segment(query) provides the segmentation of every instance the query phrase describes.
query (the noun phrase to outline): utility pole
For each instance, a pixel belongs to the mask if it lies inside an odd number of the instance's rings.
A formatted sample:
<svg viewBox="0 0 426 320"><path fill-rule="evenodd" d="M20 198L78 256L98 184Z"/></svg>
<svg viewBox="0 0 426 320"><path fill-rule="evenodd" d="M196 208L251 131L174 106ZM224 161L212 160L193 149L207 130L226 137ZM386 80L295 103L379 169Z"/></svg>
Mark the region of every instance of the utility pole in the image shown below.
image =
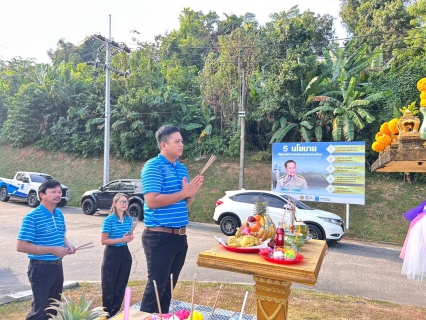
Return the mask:
<svg viewBox="0 0 426 320"><path fill-rule="evenodd" d="M95 35L88 38L85 42L87 44L93 41L93 39L99 40L103 42L104 46L101 46L100 49L105 46L106 49L106 58L105 65L101 67L99 59L96 59L96 61L91 61L87 62L88 65L92 65L96 68L103 68L106 74L105 95L105 117L104 140L104 159L103 182L103 186L109 182L110 138L110 71L113 71L118 74L126 77L130 74L129 70L122 72L118 70L111 68L111 55L114 55L122 50L128 53L132 52L126 45L122 44L121 45L116 42L112 40L111 31L111 15L109 15L109 38L107 39L100 35Z"/></svg>
<svg viewBox="0 0 426 320"><path fill-rule="evenodd" d="M241 117L241 121L240 152L240 159L239 182L239 189L242 189L244 186L244 164L245 142L245 123L246 125L245 116L245 106L246 98L245 73L245 69L243 66L241 93L241 105L239 113L239 117Z"/></svg>
<svg viewBox="0 0 426 320"><path fill-rule="evenodd" d="M109 181L109 167L110 145L110 68L109 70L110 64L110 54L111 32L111 15L109 15L109 40L106 44L106 59L105 70L106 74L105 97L105 119L104 142L104 162L103 181L103 185L106 185Z"/></svg>

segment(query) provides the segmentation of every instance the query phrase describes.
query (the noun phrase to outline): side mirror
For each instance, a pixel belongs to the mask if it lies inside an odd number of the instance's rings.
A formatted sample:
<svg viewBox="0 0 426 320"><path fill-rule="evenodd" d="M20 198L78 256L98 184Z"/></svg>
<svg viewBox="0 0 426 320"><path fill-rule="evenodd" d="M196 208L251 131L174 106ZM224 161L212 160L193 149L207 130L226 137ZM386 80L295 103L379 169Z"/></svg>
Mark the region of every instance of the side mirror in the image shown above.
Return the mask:
<svg viewBox="0 0 426 320"><path fill-rule="evenodd" d="M27 178L23 178L22 181L24 183L29 183L29 179Z"/></svg>
<svg viewBox="0 0 426 320"><path fill-rule="evenodd" d="M100 191L104 191L104 189L102 185L99 189Z"/></svg>

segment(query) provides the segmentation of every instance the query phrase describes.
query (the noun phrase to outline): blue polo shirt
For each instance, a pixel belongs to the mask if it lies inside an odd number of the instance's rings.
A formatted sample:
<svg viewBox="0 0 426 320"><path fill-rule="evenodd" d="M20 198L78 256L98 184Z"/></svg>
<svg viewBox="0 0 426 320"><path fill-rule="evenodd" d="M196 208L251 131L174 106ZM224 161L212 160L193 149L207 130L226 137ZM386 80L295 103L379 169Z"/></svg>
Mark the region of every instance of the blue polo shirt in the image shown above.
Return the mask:
<svg viewBox="0 0 426 320"><path fill-rule="evenodd" d="M46 209L41 203L40 205L24 217L19 234L17 239L23 241L27 241L36 245L45 246L58 246L65 247L64 237L65 239L66 229L65 220L62 213L59 209L55 208L53 214ZM28 254L28 258L37 260L52 261L59 260L59 258L52 254Z"/></svg>
<svg viewBox="0 0 426 320"><path fill-rule="evenodd" d="M155 158L153 158L146 162L141 172L141 177L144 194L150 193L171 194L178 192L182 190L182 181L185 176L189 180L189 175L186 167L178 161L173 164L160 154ZM145 201L144 206L144 223L146 227L154 227L158 226L178 228L188 225L188 213L186 201L187 200L183 199L171 205L150 210Z"/></svg>
<svg viewBox="0 0 426 320"><path fill-rule="evenodd" d="M126 233L130 233L131 228L133 219L129 217L124 216L121 222L114 213L112 213L106 217L103 222L101 232L104 233L108 233L108 239L118 239L123 237ZM110 245L118 247L127 245L126 241L116 244Z"/></svg>

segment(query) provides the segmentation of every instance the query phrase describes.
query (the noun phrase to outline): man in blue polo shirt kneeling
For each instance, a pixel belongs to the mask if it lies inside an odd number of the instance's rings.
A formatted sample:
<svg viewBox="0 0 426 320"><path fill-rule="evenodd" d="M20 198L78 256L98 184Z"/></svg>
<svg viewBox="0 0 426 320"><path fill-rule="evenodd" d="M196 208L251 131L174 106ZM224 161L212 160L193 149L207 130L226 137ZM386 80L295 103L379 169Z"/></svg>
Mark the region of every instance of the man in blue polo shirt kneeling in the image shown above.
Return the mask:
<svg viewBox="0 0 426 320"><path fill-rule="evenodd" d="M18 237L17 244L17 251L27 253L30 260L28 270L28 276L31 286L33 294L32 309L25 319L30 320L42 320L49 319L46 309L52 301L50 299L61 300L64 278L62 264L62 258L67 255L75 253L76 249L66 240L66 227L64 217L62 213L56 206L61 200L62 193L61 184L57 180L51 179L42 183L39 188L40 205L24 217ZM56 316L56 311L50 309L49 313Z"/></svg>
<svg viewBox="0 0 426 320"><path fill-rule="evenodd" d="M171 300L171 293L170 274L173 274L173 289L176 284L181 270L184 264L188 247L186 232L186 227L188 223L188 211L187 206L192 203L195 195L202 186L204 177L199 175L190 181L187 168L177 160L183 154L183 140L178 127L172 126L164 126L156 131L157 144L160 150L160 154L146 162L141 173L142 182L145 201L144 206L144 219L145 229L142 235L142 243L146 257L148 276L146 288L142 298L140 310L150 313L156 313L160 311L157 304L155 290L153 281L155 280L158 289L161 311L167 313L169 309Z"/></svg>

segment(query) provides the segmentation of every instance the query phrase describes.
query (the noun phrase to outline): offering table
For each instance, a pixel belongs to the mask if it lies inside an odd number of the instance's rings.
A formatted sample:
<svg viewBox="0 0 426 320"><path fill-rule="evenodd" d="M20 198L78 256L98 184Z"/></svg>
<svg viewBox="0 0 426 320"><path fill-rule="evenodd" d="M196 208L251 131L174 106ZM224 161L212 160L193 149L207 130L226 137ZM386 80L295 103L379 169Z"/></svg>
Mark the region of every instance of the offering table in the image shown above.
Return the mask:
<svg viewBox="0 0 426 320"><path fill-rule="evenodd" d="M257 253L240 253L228 251L221 245L217 245L207 250L200 253L197 262L197 266L252 275L255 283L254 290L257 306L257 320L287 319L288 305L288 299L292 282L313 286L316 282L322 262L326 252L327 246L325 241L315 240L310 240L299 249L299 253L303 255L304 259L296 264L278 264L269 262Z"/></svg>

